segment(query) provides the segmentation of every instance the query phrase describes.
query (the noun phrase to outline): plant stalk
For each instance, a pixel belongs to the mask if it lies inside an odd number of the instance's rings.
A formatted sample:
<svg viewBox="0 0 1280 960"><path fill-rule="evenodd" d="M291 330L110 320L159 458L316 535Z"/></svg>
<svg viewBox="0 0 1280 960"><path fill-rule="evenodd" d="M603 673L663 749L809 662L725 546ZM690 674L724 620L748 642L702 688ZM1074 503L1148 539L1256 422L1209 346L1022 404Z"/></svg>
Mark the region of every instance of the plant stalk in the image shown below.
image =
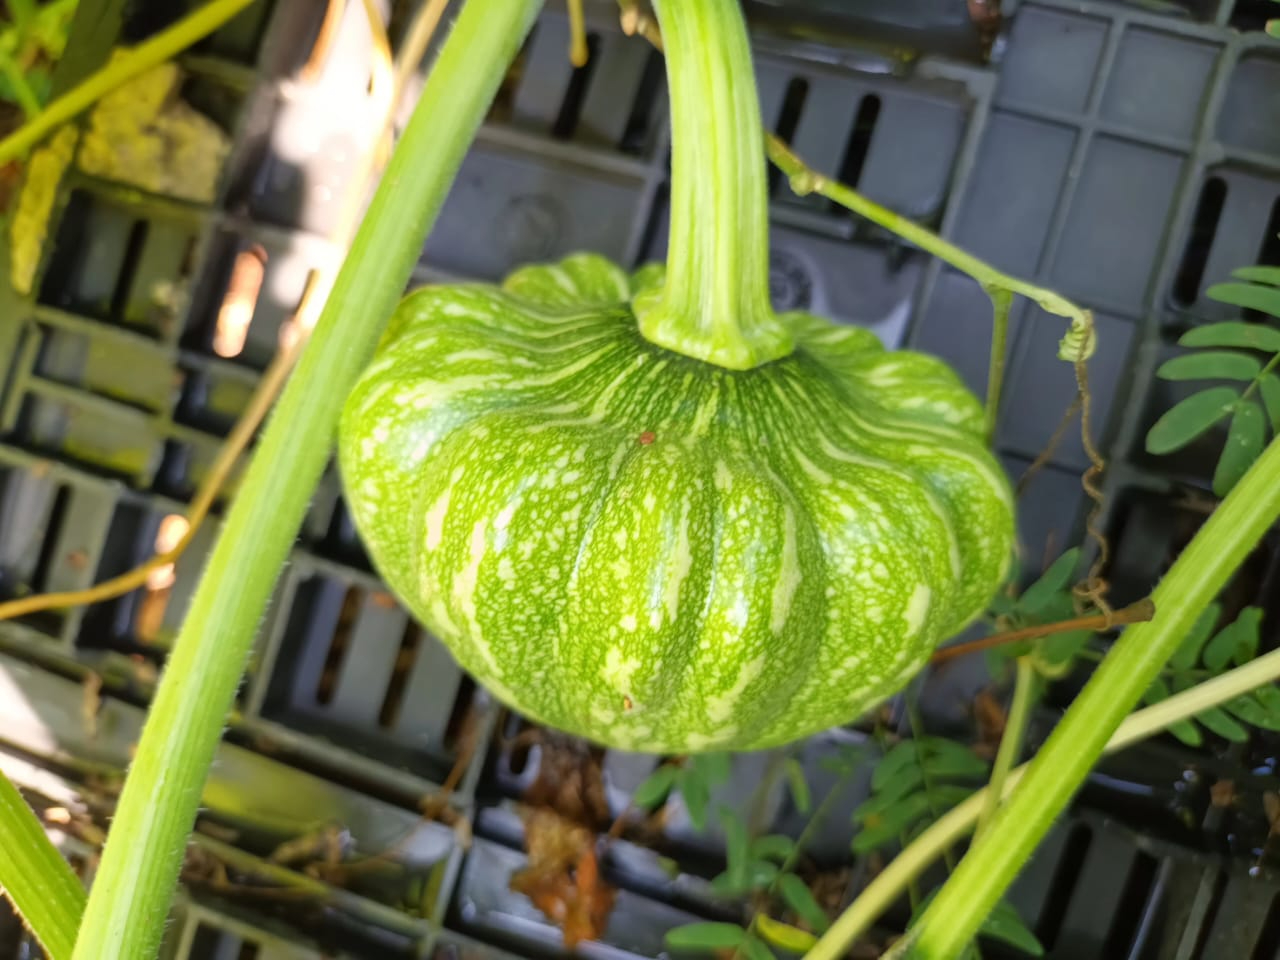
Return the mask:
<svg viewBox="0 0 1280 960"><path fill-rule="evenodd" d="M656 8L662 31L670 97L672 142L671 211L665 288L637 298L633 304L642 334L652 342L673 351L731 369L746 370L791 353L795 341L771 307L768 286L768 208L762 125L749 43L741 8L737 0L661 0Z"/></svg>
<svg viewBox="0 0 1280 960"><path fill-rule="evenodd" d="M806 956L804 960L836 960L846 954L852 944L870 929L873 923L899 899L903 890L966 834L975 825L989 795L990 788L983 788L943 815L886 866L841 915ZM1280 679L1280 649L1128 716L1107 744L1103 754L1115 753L1169 728L1172 724ZM1011 771L1003 786L1006 796L1024 776L1030 764L1024 764Z"/></svg>
<svg viewBox="0 0 1280 960"><path fill-rule="evenodd" d="M0 165L21 156L56 128L69 121L108 93L142 73L172 58L217 29L250 5L255 0L212 0L170 27L144 42L96 72L84 81L48 104L33 118L0 142Z"/></svg>
<svg viewBox="0 0 1280 960"><path fill-rule="evenodd" d="M49 839L34 812L7 776L0 772L0 892L11 901L18 914L37 939L50 960L64 960L71 956L86 899L84 888L66 861Z"/></svg>
<svg viewBox="0 0 1280 960"><path fill-rule="evenodd" d="M409 276L464 155L541 4L536 0L467 0L373 198L311 338L265 430L225 522L164 671L111 827L73 956L74 960L154 958L203 785L264 609L326 463L342 403L369 358Z"/></svg>
<svg viewBox="0 0 1280 960"><path fill-rule="evenodd" d="M1034 664L1030 655L1017 658L1013 699L997 752L988 786L987 798L977 825L976 836L980 838L996 811L1004 792L1003 786L1021 751L1034 699L1034 692L1037 680Z"/></svg>
<svg viewBox="0 0 1280 960"><path fill-rule="evenodd" d="M1120 638L1029 765L1025 777L993 818L990 828L969 851L922 918L919 938L908 956L938 960L955 957L968 943L1062 810L1066 807L1109 739L1178 646L1187 631L1280 514L1280 442L1273 441L1187 546L1151 595L1157 611L1151 621L1130 627Z"/></svg>

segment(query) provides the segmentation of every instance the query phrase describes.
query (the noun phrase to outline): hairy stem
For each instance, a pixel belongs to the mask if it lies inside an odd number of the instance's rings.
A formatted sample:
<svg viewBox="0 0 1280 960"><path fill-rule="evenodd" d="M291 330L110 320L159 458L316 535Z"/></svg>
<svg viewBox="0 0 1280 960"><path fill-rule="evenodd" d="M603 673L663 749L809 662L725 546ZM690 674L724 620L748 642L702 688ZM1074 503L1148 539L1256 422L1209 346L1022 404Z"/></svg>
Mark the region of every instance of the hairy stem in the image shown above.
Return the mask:
<svg viewBox="0 0 1280 960"><path fill-rule="evenodd" d="M261 617L326 462L341 405L369 357L407 281L459 165L540 5L536 0L471 0L464 6L390 162L299 364L266 428L205 571L163 675L114 819L73 958L149 958L155 955L201 790Z"/></svg>
<svg viewBox="0 0 1280 960"><path fill-rule="evenodd" d="M12 903L18 914L37 939L50 960L65 960L71 955L86 900L84 888L66 861L50 841L36 815L10 780L0 771L0 890Z"/></svg>
<svg viewBox="0 0 1280 960"><path fill-rule="evenodd" d="M1157 610L1151 621L1131 627L1120 637L1030 765L1024 778L995 816L986 834L973 846L921 920L920 937L910 955L923 958L950 958L968 943L1083 780L1126 714L1130 712L1204 609L1280 514L1280 441L1273 441L1183 551L1151 596Z"/></svg>

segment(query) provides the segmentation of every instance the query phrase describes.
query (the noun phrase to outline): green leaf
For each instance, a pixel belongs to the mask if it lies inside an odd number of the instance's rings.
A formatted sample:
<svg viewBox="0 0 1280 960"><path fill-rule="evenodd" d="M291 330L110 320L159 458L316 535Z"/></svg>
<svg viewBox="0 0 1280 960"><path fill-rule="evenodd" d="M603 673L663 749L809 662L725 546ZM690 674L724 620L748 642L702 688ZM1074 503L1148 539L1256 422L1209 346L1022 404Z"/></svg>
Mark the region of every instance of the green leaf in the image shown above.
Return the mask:
<svg viewBox="0 0 1280 960"><path fill-rule="evenodd" d="M677 780L679 770L674 764L664 763L656 768L637 788L632 799L636 807L646 811L651 810L665 800Z"/></svg>
<svg viewBox="0 0 1280 960"><path fill-rule="evenodd" d="M719 922L699 922L674 928L666 933L665 940L668 946L674 949L699 950L729 949L741 946L746 939L746 932L738 925Z"/></svg>
<svg viewBox="0 0 1280 960"><path fill-rule="evenodd" d="M989 765L965 746L956 742L936 737L931 737L920 740L923 757L922 764L926 773L932 778L957 777L982 777L986 775Z"/></svg>
<svg viewBox="0 0 1280 960"><path fill-rule="evenodd" d="M741 944L742 951L746 960L775 960L774 955L765 943L753 936L748 935Z"/></svg>
<svg viewBox="0 0 1280 960"><path fill-rule="evenodd" d="M1044 574L1026 589L1017 600L1016 608L1025 613L1033 614L1038 613L1071 583L1079 559L1080 549L1074 548L1060 555Z"/></svg>
<svg viewBox="0 0 1280 960"><path fill-rule="evenodd" d="M797 954L805 954L816 944L817 939L810 933L761 913L756 916L756 928L766 942L787 952Z"/></svg>
<svg viewBox="0 0 1280 960"><path fill-rule="evenodd" d="M1230 661L1239 665L1246 663L1256 655L1263 611L1256 607L1246 607L1233 622L1220 630L1203 650L1202 661L1205 667L1216 674L1224 670Z"/></svg>
<svg viewBox="0 0 1280 960"><path fill-rule="evenodd" d="M1229 347L1253 349L1271 353L1280 352L1280 330L1266 325L1239 321L1226 321L1193 328L1182 335L1178 341L1179 345L1190 347Z"/></svg>
<svg viewBox="0 0 1280 960"><path fill-rule="evenodd" d="M765 860L754 860L750 863L747 873L747 890L761 890L770 886L776 879L780 871L778 865Z"/></svg>
<svg viewBox="0 0 1280 960"><path fill-rule="evenodd" d="M1239 395L1236 389L1224 386L1209 388L1184 399L1163 414L1150 429L1147 435L1145 444L1147 452L1157 455L1165 454L1185 446L1231 413Z"/></svg>
<svg viewBox="0 0 1280 960"><path fill-rule="evenodd" d="M784 901L797 917L819 934L825 933L829 926L829 920L826 913L818 903L809 887L795 874L784 874L779 881L779 890Z"/></svg>
<svg viewBox="0 0 1280 960"><path fill-rule="evenodd" d="M980 928L979 932L981 936L1000 941L1035 957L1044 956L1044 948L1032 931L1024 923L1014 907L1005 900L998 902Z"/></svg>
<svg viewBox="0 0 1280 960"><path fill-rule="evenodd" d="M872 774L871 787L873 792L881 792L890 783L910 768L918 766L915 743L909 739L900 741L888 750L876 765Z"/></svg>
<svg viewBox="0 0 1280 960"><path fill-rule="evenodd" d="M1273 716L1280 717L1280 690L1270 684L1256 689L1252 692L1252 697L1259 703Z"/></svg>
<svg viewBox="0 0 1280 960"><path fill-rule="evenodd" d="M795 841L790 837L778 834L771 834L756 839L750 843L750 857L757 859L775 859L781 862L786 860L791 854L795 847Z"/></svg>
<svg viewBox="0 0 1280 960"><path fill-rule="evenodd" d="M1196 720L1220 737L1233 742L1242 742L1248 739L1248 733L1246 729L1233 719L1219 707L1211 707L1194 715Z"/></svg>
<svg viewBox="0 0 1280 960"><path fill-rule="evenodd" d="M1205 294L1210 298L1219 302L1264 312L1272 316L1280 318L1280 289L1275 289L1264 285L1248 283L1221 283L1209 287Z"/></svg>
<svg viewBox="0 0 1280 960"><path fill-rule="evenodd" d="M710 796L708 785L702 777L689 775L689 771L685 770L680 778L680 792L682 797L692 825L696 830L701 831L705 829Z"/></svg>
<svg viewBox="0 0 1280 960"><path fill-rule="evenodd" d="M724 829L727 865L727 872L734 887L745 887L748 882L748 872L750 865L750 843L747 829L743 820L730 810L722 807L718 812Z"/></svg>
<svg viewBox="0 0 1280 960"><path fill-rule="evenodd" d="M810 789L805 776L805 772L800 762L794 757L789 757L786 762L785 767L788 785L794 807L800 814L805 815L810 812L812 802Z"/></svg>
<svg viewBox="0 0 1280 960"><path fill-rule="evenodd" d="M1157 376L1170 381L1223 379L1249 382L1261 371L1261 362L1255 357L1247 354L1224 351L1206 350L1174 357L1162 364L1157 371ZM1280 331L1272 331L1279 336Z"/></svg>
<svg viewBox="0 0 1280 960"><path fill-rule="evenodd" d="M916 793L906 798L901 802L864 820L863 828L852 840L852 849L855 854L863 855L899 837L911 823L929 813L928 798L922 793Z"/></svg>
<svg viewBox="0 0 1280 960"><path fill-rule="evenodd" d="M1038 643L1038 657L1046 666L1055 667L1066 664L1075 659L1085 648L1094 634L1092 630L1084 629L1066 632L1041 639Z"/></svg>
<svg viewBox="0 0 1280 960"><path fill-rule="evenodd" d="M1226 441L1213 478L1213 490L1219 497L1225 497L1261 454L1265 443L1265 423L1263 411L1254 400L1245 400L1238 405L1233 414Z"/></svg>
<svg viewBox="0 0 1280 960"><path fill-rule="evenodd" d="M1280 377L1273 373L1268 373L1259 380L1259 390L1273 431L1280 432Z"/></svg>
<svg viewBox="0 0 1280 960"><path fill-rule="evenodd" d="M709 787L721 784L728 780L731 772L731 759L728 753L708 753L693 756L688 762L688 769L696 776L704 781Z"/></svg>
<svg viewBox="0 0 1280 960"><path fill-rule="evenodd" d="M945 784L933 785L926 795L927 799L931 801L932 807L940 813L945 811L968 799L978 789L977 785Z"/></svg>
<svg viewBox="0 0 1280 960"><path fill-rule="evenodd" d="M1273 731L1280 730L1280 713L1271 711L1252 695L1244 695L1222 705L1225 710L1252 726Z"/></svg>
<svg viewBox="0 0 1280 960"><path fill-rule="evenodd" d="M1143 703L1147 705L1153 705L1169 698L1170 692L1166 683L1161 677L1157 676L1143 693L1142 698Z"/></svg>
<svg viewBox="0 0 1280 960"><path fill-rule="evenodd" d="M1239 280L1276 286L1280 286L1280 267L1268 265L1259 265L1239 268L1232 272L1232 277Z"/></svg>
<svg viewBox="0 0 1280 960"><path fill-rule="evenodd" d="M1193 668L1199 662L1203 649L1219 619L1221 614L1221 605L1214 601L1208 605L1185 635L1181 644L1169 661L1169 668L1176 672L1184 672Z"/></svg>

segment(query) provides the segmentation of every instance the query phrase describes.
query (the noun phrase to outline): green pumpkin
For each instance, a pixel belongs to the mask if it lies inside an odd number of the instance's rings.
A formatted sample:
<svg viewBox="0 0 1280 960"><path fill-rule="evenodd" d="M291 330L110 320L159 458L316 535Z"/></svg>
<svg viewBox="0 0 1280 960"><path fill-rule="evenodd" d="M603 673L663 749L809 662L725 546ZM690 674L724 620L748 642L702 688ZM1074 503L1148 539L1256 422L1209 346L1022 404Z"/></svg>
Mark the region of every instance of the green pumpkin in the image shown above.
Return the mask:
<svg viewBox="0 0 1280 960"><path fill-rule="evenodd" d="M797 312L780 317L797 343L790 355L745 371L728 369L659 347L641 335L633 307L660 292L664 271L650 266L631 277L600 256L579 255L555 265L522 268L501 285L429 286L408 296L397 311L375 358L347 402L340 428L339 461L351 510L377 569L392 589L476 679L507 705L535 720L615 748L662 753L771 747L850 720L901 688L940 643L976 618L1005 577L1013 538L1013 500L1006 476L982 441L982 407L944 362L916 352L887 352L870 332Z"/></svg>

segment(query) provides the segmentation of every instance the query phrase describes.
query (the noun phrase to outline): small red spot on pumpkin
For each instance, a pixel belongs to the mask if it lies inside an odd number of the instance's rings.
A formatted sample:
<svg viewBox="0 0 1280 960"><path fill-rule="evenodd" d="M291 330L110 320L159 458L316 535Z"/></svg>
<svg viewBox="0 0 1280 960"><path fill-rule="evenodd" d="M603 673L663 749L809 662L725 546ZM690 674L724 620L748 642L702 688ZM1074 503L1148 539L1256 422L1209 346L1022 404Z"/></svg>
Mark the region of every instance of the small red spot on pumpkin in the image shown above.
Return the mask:
<svg viewBox="0 0 1280 960"><path fill-rule="evenodd" d="M652 431L643 431L638 438L641 445L650 445L655 441L656 437Z"/></svg>
<svg viewBox="0 0 1280 960"><path fill-rule="evenodd" d="M628 696L624 695L623 702L623 709L628 712L632 710L634 705L632 699Z"/></svg>

